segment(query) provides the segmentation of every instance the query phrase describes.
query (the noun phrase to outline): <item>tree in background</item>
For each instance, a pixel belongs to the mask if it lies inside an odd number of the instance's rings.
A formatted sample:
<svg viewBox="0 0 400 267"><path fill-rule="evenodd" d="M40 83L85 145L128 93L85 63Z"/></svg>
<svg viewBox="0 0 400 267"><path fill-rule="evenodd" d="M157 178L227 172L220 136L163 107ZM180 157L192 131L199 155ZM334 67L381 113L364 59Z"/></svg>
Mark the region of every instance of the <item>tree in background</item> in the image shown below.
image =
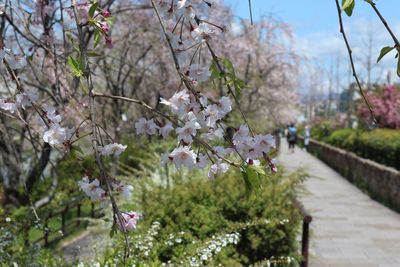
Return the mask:
<svg viewBox="0 0 400 267"><path fill-rule="evenodd" d="M400 92L399 88L393 85L386 85L381 89L376 91L372 91L367 93L367 97L374 109L374 111L379 127L385 128L400 129ZM357 111L359 118L368 124L370 119L370 115L368 110L364 103L359 103Z"/></svg>

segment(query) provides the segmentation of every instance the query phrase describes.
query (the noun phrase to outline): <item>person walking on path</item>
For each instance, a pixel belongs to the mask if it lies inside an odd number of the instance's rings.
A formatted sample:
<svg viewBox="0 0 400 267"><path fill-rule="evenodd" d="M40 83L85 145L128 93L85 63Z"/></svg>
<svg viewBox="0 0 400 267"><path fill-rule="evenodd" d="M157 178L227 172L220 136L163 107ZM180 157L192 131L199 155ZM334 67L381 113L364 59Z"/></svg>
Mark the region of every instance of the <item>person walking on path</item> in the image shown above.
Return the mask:
<svg viewBox="0 0 400 267"><path fill-rule="evenodd" d="M294 153L295 145L297 141L297 128L293 125L295 124L291 124L288 129L287 138L289 145L289 150L293 153Z"/></svg>
<svg viewBox="0 0 400 267"><path fill-rule="evenodd" d="M306 151L308 151L308 147L310 139L310 126L308 125L306 125L304 129L304 147Z"/></svg>

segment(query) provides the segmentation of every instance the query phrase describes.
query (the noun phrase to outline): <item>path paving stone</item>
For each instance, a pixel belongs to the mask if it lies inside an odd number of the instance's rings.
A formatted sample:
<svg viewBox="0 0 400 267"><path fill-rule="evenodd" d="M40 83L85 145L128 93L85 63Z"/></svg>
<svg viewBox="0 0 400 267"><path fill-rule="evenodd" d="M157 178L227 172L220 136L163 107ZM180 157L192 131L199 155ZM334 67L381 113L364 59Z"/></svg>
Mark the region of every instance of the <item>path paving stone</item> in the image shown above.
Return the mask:
<svg viewBox="0 0 400 267"><path fill-rule="evenodd" d="M373 200L317 158L297 147L294 153L289 152L286 143L282 142L281 153L279 157L280 163L284 165L287 170L291 171L302 167L312 176L304 183L308 193L300 197L300 200L313 218L311 225L310 267L400 267L400 214L393 211Z"/></svg>

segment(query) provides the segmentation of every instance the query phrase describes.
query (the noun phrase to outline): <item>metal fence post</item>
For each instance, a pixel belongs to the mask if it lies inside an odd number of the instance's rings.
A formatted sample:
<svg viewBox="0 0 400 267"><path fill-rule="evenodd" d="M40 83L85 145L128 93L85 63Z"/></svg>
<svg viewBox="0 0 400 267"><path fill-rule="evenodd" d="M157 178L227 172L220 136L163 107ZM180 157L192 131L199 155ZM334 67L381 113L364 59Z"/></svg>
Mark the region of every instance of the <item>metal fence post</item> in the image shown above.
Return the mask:
<svg viewBox="0 0 400 267"><path fill-rule="evenodd" d="M312 222L312 217L309 215L305 215L303 218L303 222L302 241L302 261L300 265L302 267L308 267L308 261L309 241L309 227L311 220Z"/></svg>

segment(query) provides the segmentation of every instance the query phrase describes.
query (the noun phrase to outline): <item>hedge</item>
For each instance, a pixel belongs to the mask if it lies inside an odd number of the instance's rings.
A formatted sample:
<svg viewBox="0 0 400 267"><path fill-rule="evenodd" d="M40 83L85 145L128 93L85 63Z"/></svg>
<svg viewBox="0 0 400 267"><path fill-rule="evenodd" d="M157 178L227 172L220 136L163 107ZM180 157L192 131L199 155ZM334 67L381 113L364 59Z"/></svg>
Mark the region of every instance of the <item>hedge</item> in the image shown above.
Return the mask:
<svg viewBox="0 0 400 267"><path fill-rule="evenodd" d="M331 135L323 141L334 146L353 152L361 157L366 158L385 165L400 169L400 130L384 129L377 129L369 131L356 130L352 129L340 129L331 133Z"/></svg>

